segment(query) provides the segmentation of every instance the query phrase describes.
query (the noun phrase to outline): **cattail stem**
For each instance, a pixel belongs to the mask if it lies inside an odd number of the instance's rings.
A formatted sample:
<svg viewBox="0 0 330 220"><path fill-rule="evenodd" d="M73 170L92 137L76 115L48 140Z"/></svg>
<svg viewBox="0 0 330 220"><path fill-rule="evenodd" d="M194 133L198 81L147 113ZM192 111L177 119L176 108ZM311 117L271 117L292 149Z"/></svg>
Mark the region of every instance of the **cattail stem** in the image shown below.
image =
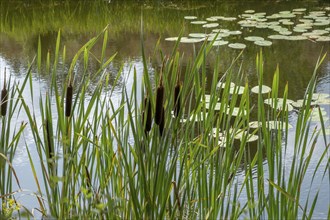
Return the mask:
<svg viewBox="0 0 330 220"><path fill-rule="evenodd" d="M71 115L72 102L73 92L73 87L71 81L68 87L67 86L66 95L66 104L65 115L66 117L70 117Z"/></svg>
<svg viewBox="0 0 330 220"><path fill-rule="evenodd" d="M5 68L4 75L4 83L3 88L1 92L1 101L0 105L1 107L0 106L1 112L1 116L5 116L7 111L8 96L8 92L6 86L6 70Z"/></svg>

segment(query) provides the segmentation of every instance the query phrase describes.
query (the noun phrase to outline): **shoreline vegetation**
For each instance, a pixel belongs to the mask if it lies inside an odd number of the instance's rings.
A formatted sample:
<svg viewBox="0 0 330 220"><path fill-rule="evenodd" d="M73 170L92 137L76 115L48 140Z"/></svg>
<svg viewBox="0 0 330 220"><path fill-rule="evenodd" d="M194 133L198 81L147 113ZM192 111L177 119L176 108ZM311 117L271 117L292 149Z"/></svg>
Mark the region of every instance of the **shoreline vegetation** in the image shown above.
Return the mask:
<svg viewBox="0 0 330 220"><path fill-rule="evenodd" d="M129 76L124 76L120 69L114 81L110 83L107 68L113 61L116 54L107 57L105 53L108 46L108 27L100 33L87 42L73 57L65 78L59 81L56 70L67 61L65 46L61 46L61 31L57 36L55 50L46 54L42 53L42 41L38 40L38 54L30 64L24 80L19 83L10 78L3 81L1 96L0 181L1 217L7 218L13 216L31 218L38 216L62 219L74 218L127 219L236 219L240 218L259 219L312 219L317 201L321 197L319 183L314 181L317 174L329 184L329 137L321 107L324 99L315 98L315 90L319 68L326 55L320 55L301 104L295 108L298 117L292 127L289 121L289 111L292 106L288 98L289 84L285 85L284 93L279 93L280 69L276 68L270 90L263 92L264 60L262 50L256 55L255 72L258 77L258 93L251 93L247 81L243 86L239 86L242 82L235 79L242 73L233 69L233 65L241 62L241 53L236 57L223 75L219 76L219 57L216 59L210 91L206 91L206 60L213 43L205 41L184 70L181 65L182 55L178 50L178 41L171 52L165 55L155 47L155 57L146 57L142 37L141 42L144 73L139 81L135 67L131 66ZM32 176L38 190L32 193L22 187L23 183L12 165L18 145L27 130L32 134L39 160L32 159L30 146L25 144ZM34 99L32 68L50 75L50 86L45 94L41 94L38 100ZM133 78L132 88L122 87L119 102L112 99L115 86L119 78ZM162 60L162 65L151 80L147 64L153 59ZM27 194L35 199L39 206L31 208L16 198ZM324 147L316 165L310 163L316 146ZM99 62L99 69L94 73L88 72L88 65L91 60ZM96 56L92 51L98 41L102 44L101 56ZM27 120L17 127L16 119L21 114L27 115ZM294 129L293 145L289 144L289 129ZM84 68L79 74L75 68L78 62L84 63ZM309 190L303 199L301 189L306 183ZM317 129L311 117L319 117ZM294 155L287 156L288 148L294 149ZM27 101L26 95L32 96L32 103ZM90 82L97 81L91 90ZM306 172L313 165L312 173ZM41 173L35 171L40 165Z"/></svg>

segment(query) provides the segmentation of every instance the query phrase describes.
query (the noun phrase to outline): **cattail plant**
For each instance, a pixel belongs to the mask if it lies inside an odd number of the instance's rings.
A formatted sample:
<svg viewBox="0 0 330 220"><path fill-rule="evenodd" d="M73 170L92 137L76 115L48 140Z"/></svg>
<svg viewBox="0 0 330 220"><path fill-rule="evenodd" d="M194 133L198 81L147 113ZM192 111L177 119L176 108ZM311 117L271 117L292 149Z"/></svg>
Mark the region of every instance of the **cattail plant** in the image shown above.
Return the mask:
<svg viewBox="0 0 330 220"><path fill-rule="evenodd" d="M142 119L145 126L145 129L144 129L146 133L150 131L152 126L151 127L152 123L152 118L151 105L150 101L148 97L145 97L144 102L144 109L142 113Z"/></svg>
<svg viewBox="0 0 330 220"><path fill-rule="evenodd" d="M179 80L179 76L178 74L177 81L174 91L174 116L177 117L178 117L180 110L180 95L181 85Z"/></svg>
<svg viewBox="0 0 330 220"><path fill-rule="evenodd" d="M68 87L67 85L66 96L66 104L65 115L66 117L70 117L71 115L72 102L73 92L72 80L70 80Z"/></svg>
<svg viewBox="0 0 330 220"><path fill-rule="evenodd" d="M161 137L163 134L165 122L165 112L164 107L162 107L161 114L161 118L159 126L159 130Z"/></svg>
<svg viewBox="0 0 330 220"><path fill-rule="evenodd" d="M1 116L5 116L7 111L8 94L8 92L6 86L6 70L5 68L4 75L4 83L3 88L1 92L1 104L0 102L1 110Z"/></svg>
<svg viewBox="0 0 330 220"><path fill-rule="evenodd" d="M158 125L160 125L162 117L163 102L164 98L164 89L162 77L162 73L161 73L159 86L158 87L156 93L156 100L155 117L155 123Z"/></svg>

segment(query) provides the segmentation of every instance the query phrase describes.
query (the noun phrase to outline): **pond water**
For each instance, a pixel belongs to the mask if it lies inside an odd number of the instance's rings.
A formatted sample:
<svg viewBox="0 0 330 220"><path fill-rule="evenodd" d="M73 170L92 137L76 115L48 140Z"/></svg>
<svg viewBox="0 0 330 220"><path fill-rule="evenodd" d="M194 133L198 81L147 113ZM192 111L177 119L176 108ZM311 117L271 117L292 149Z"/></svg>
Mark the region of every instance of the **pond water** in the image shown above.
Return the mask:
<svg viewBox="0 0 330 220"><path fill-rule="evenodd" d="M141 21L144 38L145 51L147 56L153 56L158 41L164 54L171 53L174 43L167 38L178 37L181 32L184 39L197 39L195 43L181 42L179 48L185 55L182 61L184 68L201 44L198 39L204 39L203 34L218 33L222 38L212 51L208 61L207 72L212 75L215 55L220 54L220 74L225 71L240 51L229 46L235 43L245 44L246 47L241 57L244 77L251 88L257 84L257 78L255 64L256 55L262 47L265 63L264 85L271 86L273 75L278 64L280 71L280 94L283 93L285 84L289 84L289 98L294 100L302 99L314 69L318 57L324 53L330 53L329 39L330 35L330 3L315 1L303 1L249 2L188 1L148 3L94 2L80 1L76 2L28 3L24 1L7 1L1 3L0 56L0 79L2 83L4 68L15 80L23 80L27 71L27 65L37 53L39 35L42 43L42 54L55 50L55 46L58 30L61 30L62 39L61 44L66 46L67 55L66 60L70 61L81 46L109 25L109 46L106 52L108 56L118 52L117 56L109 68L113 81L121 66L128 75L131 65L136 67L138 73L143 73L143 67L141 53ZM25 139L18 148L14 163L20 178L24 178L24 188L32 191L36 189L34 182L26 173L31 173L26 152L24 148L26 142L28 146L33 146L33 139L30 133L25 133ZM330 94L330 60L328 55L320 68L316 92ZM317 186L321 189L315 216L317 218L326 218L329 206L329 180ZM49 75L33 73L35 94L41 94L49 87ZM151 72L161 66L161 60L154 59L149 65ZM253 36L261 37L270 45L264 46L263 42L254 43ZM133 79L129 79L127 84L119 83L117 90L119 95L121 86L131 87ZM65 64L59 75L65 77L70 64ZM314 150L317 156L324 150L324 143L318 143L319 149ZM101 42L94 52L98 58L102 46ZM330 104L323 106L327 114L330 115ZM91 72L98 67L96 62L90 65ZM293 123L296 119L296 114L292 113L289 118ZM311 169L318 164L316 155L312 163ZM298 35L305 39L298 40L290 37ZM274 39L273 35L281 35L284 39ZM293 155L294 151L289 149L288 158ZM294 143L294 138L289 139L289 146ZM330 124L328 119L325 125L328 129ZM82 68L83 63L78 64L77 69ZM321 182L322 175L315 178ZM205 22L215 25L204 26ZM24 116L20 117L18 121L24 120ZM33 98L38 101L38 96ZM31 156L37 158L36 154Z"/></svg>

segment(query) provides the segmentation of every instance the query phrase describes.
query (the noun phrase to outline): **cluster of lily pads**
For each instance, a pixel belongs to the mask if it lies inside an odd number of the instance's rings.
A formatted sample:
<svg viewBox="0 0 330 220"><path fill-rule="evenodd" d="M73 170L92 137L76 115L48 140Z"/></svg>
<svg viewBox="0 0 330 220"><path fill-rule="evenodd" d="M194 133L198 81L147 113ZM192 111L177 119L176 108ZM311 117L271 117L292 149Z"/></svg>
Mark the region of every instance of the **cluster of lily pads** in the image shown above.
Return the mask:
<svg viewBox="0 0 330 220"><path fill-rule="evenodd" d="M231 48L238 49L242 49L246 48L246 44L239 42L229 42L228 37L235 35L240 35L244 32L240 31L248 28L250 34L252 29L268 29L273 31L276 33L267 36L268 40L260 36L254 36L252 35L244 37L244 41L250 41L259 46L271 46L273 42L271 40L309 40L321 42L330 41L330 14L326 12L330 12L330 6L321 11L310 11L308 14L306 8L297 8L290 11L281 11L277 13L269 15L265 12L256 12L253 10L247 10L236 17L216 16L209 17L204 20L198 20L198 16L185 16L184 18L193 25L201 25L204 30L204 33L190 33L188 37L181 37L180 39L180 43L193 43L204 42L205 40L214 41L214 46L218 46L227 45ZM227 24L227 22L235 22L240 26L240 30L231 30L224 28ZM180 37L170 37L165 39L167 41L177 41Z"/></svg>
<svg viewBox="0 0 330 220"><path fill-rule="evenodd" d="M314 93L312 96L310 120L315 123L321 122L321 115L324 122L330 121L324 106L330 106L330 94L322 93ZM267 98L263 102L271 108L277 109L275 110L280 111L286 111L290 112L294 110L298 111L303 107L305 103L304 99L299 99L295 101L288 99L278 98L275 100L271 98ZM246 130L238 129L236 130L232 129L228 131L231 135L234 131L234 139L241 141L246 135L247 137L246 143L254 142L258 140L258 136L254 134L257 129L262 126L261 122L255 121L251 121L249 124L249 128L253 130L252 134L248 134ZM276 121L267 121L265 125L267 129L274 130L282 129L286 128L290 129L294 127L290 124L286 124L286 122ZM220 111L222 106L221 102L218 101L215 105L210 105L210 103L212 96L211 94L205 94L201 101L205 103L206 110L209 110L211 108L216 111ZM233 117L238 117L241 115L247 115L246 111L241 109L238 107L230 108L228 105L224 110L226 115L230 115ZM211 135L219 140L219 146L225 146L226 132L224 131L218 131L218 129L214 128ZM263 84L260 89L259 85L251 88L251 94L258 94L259 92L264 95L270 94L271 88ZM204 120L207 116L209 112L205 112L198 115L192 114L189 119L181 118L181 123L185 123L187 120L192 121L199 122ZM239 86L232 82L231 81L229 90L229 94L233 95L234 93L238 95L242 95L245 89L243 86ZM220 90L225 89L225 83L220 81L217 85L217 89ZM326 135L330 135L330 127L325 130Z"/></svg>

